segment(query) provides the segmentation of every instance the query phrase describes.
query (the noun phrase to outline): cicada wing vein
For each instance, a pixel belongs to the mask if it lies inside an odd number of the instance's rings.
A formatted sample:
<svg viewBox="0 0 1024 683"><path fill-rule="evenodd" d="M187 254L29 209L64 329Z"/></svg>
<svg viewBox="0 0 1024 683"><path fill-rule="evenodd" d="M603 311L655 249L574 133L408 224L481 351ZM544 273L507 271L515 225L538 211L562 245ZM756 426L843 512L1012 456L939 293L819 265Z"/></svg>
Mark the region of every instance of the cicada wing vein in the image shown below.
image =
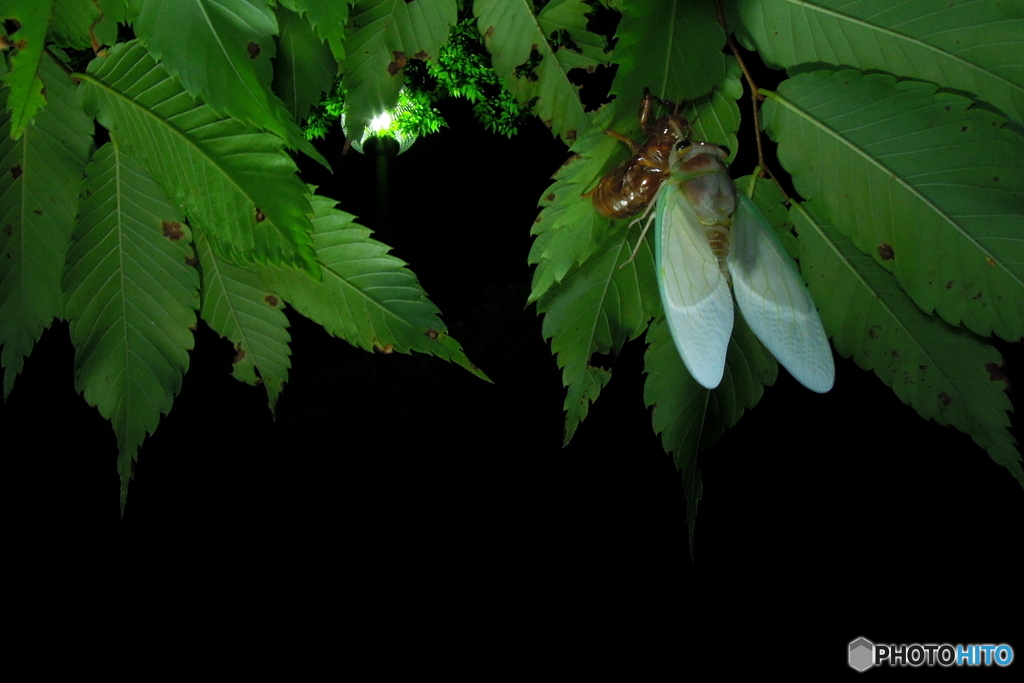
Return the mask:
<svg viewBox="0 0 1024 683"><path fill-rule="evenodd" d="M828 392L833 386L835 373L832 352L813 301L794 263L760 212L748 197L740 193L732 226L730 251L726 260L732 279L733 290L742 315L754 333L790 374L808 389L820 393Z"/></svg>
<svg viewBox="0 0 1024 683"><path fill-rule="evenodd" d="M689 372L698 383L709 390L717 387L723 377L725 362L733 325L733 303L728 282L719 267L705 233L693 209L672 181L661 187L656 214L656 250L657 278L664 311L676 347Z"/></svg>

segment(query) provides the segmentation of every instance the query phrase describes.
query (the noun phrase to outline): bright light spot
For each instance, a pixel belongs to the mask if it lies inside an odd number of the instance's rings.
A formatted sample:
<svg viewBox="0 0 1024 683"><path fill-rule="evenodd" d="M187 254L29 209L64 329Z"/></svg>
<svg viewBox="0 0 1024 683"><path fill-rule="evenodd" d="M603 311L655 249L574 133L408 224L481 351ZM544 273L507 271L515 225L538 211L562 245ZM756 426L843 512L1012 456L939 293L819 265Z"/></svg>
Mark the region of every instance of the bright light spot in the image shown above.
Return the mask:
<svg viewBox="0 0 1024 683"><path fill-rule="evenodd" d="M416 136L402 129L400 120L396 121L397 117L409 106L407 98L403 91L400 96L398 107L393 110L384 112L374 117L364 129L360 138L351 140L351 147L362 154L363 148L363 143L371 137L376 136L386 136L394 138L399 144L399 155L407 150L416 139ZM345 113L341 114L341 125L348 135L345 123Z"/></svg>
<svg viewBox="0 0 1024 683"><path fill-rule="evenodd" d="M374 117L371 121L369 128L377 134L384 133L390 131L393 121L392 113L385 111L384 112Z"/></svg>

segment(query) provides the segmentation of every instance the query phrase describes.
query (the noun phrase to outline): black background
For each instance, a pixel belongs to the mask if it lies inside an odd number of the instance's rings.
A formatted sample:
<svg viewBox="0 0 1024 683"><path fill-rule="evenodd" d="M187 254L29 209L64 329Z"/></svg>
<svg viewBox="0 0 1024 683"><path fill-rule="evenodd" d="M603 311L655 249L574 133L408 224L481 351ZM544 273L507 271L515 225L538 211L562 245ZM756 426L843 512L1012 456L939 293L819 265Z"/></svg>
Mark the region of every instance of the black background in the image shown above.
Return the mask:
<svg viewBox="0 0 1024 683"><path fill-rule="evenodd" d="M19 628L38 643L90 634L99 616L153 629L183 621L197 643L248 628L271 634L308 629L329 638L351 628L368 647L403 634L419 642L466 633L525 651L577 641L621 643L621 634L652 634L651 649L672 654L689 644L724 664L749 662L756 643L799 643L805 655L845 671L845 644L861 635L877 642L1012 642L1009 625L1019 621L1019 563L1024 491L967 436L921 419L872 375L837 357L837 387L822 397L801 388L784 372L757 407L701 459L704 487L697 524L695 563L690 561L680 477L652 431L644 402L641 340L607 363L615 376L568 447L561 448L564 390L534 307L525 308L532 272L526 261L537 201L568 153L538 122L511 140L484 131L462 101L441 104L450 126L388 161L387 218L378 213L375 156L340 153L340 133L319 145L334 166L334 176L303 159L303 177L357 216L413 268L469 357L495 381L490 385L437 358L361 353L290 311L293 367L273 421L262 390L231 379L232 347L200 323L187 375L172 410L142 448L125 516L119 519L115 439L109 425L73 391L73 350L64 323L46 331L0 413L10 533L7 560ZM1002 345L1012 383L1023 382L1019 346ZM733 169L738 176L754 166L749 156ZM680 670L698 665L681 657Z"/></svg>

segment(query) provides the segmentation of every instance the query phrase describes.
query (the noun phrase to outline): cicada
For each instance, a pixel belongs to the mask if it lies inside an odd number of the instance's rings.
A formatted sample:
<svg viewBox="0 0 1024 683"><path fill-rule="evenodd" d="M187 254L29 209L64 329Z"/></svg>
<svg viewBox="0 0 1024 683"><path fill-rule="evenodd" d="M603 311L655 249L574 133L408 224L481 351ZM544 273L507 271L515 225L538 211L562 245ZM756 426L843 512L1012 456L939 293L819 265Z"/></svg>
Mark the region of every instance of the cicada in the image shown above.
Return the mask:
<svg viewBox="0 0 1024 683"><path fill-rule="evenodd" d="M659 291L674 342L687 368L697 382L710 390L718 386L722 379L734 320L733 296L751 330L793 377L810 390L824 394L834 385L834 365L831 350L816 308L796 266L761 213L747 196L738 192L725 164L729 151L712 143L690 142L671 152L669 176L661 186L655 203L655 253Z"/></svg>
<svg viewBox="0 0 1024 683"><path fill-rule="evenodd" d="M643 211L656 196L661 185L669 170L669 162L671 153L689 128L688 122L678 114L678 106L659 99L662 104L671 109L670 113L648 125L655 99L646 88L639 112L639 122L646 139L642 146L638 146L630 139L614 131L605 131L630 146L633 155L606 174L594 189L581 196L591 198L597 211L608 218L621 219L630 217Z"/></svg>

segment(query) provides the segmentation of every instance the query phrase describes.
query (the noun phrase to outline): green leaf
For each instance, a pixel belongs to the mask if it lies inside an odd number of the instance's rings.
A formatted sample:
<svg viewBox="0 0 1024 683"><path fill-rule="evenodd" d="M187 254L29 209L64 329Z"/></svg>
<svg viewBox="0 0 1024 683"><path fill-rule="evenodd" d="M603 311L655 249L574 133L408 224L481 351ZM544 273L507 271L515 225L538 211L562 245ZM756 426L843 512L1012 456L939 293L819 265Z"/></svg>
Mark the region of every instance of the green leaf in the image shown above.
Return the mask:
<svg viewBox="0 0 1024 683"><path fill-rule="evenodd" d="M779 143L779 160L793 177L794 186L803 197L815 200L816 211L889 271L924 312L937 311L948 323L964 325L983 336L993 333L1012 340L1024 337L1024 139L1004 126L1005 120L954 94L937 92L934 85L915 81L899 81L885 74L864 75L848 71L804 73L783 83L777 93L762 92L770 97L763 109L765 130Z"/></svg>
<svg viewBox="0 0 1024 683"><path fill-rule="evenodd" d="M754 407L763 395L765 386L771 386L777 377L778 364L757 339L739 314L736 318L727 356L725 372L721 383L713 392L703 388L690 376L679 355L663 316L659 314L649 328L646 336L648 348L645 358L646 379L644 393L645 404L652 409L652 423L655 433L660 435L664 450L673 456L677 468L683 472L684 489L687 505L691 557L698 502L703 490L697 458L699 452L712 446L726 430L736 425L745 411Z"/></svg>
<svg viewBox="0 0 1024 683"><path fill-rule="evenodd" d="M617 42L614 57L619 66L611 91L624 101L619 105L635 111L640 102L644 88L667 100L683 101L700 97L722 83L726 76L726 63L722 50L726 42L724 33L718 23L713 2L677 2L673 0L635 0L623 5L621 20L616 31Z"/></svg>
<svg viewBox="0 0 1024 683"><path fill-rule="evenodd" d="M281 263L305 269L316 276L318 269L312 243L306 187L295 174L296 168L278 137L257 131L192 99L175 79L165 72L137 41L114 46L107 57L96 57L83 77L83 97L88 111L95 112L103 125L115 131L133 157L142 162L189 219L203 226L221 256L236 263Z"/></svg>
<svg viewBox="0 0 1024 683"><path fill-rule="evenodd" d="M389 254L389 247L370 238L371 230L353 222L353 215L335 209L333 200L313 195L313 238L323 273L322 281L318 282L297 271L280 268L260 268L258 272L271 291L279 292L295 310L324 327L327 332L367 351L410 353L414 351L432 354L461 366L483 379L489 379L467 359L458 343L447 334L436 307L429 300L414 275L401 260Z"/></svg>
<svg viewBox="0 0 1024 683"><path fill-rule="evenodd" d="M773 385L778 375L778 364L750 330L741 315L737 314L727 356L725 372L721 385L711 392L696 383L685 368L660 312L647 332L648 350L645 359L645 403L653 408L652 421L655 433L660 434L665 452L672 454L679 470L699 452L713 446L724 432L737 424L745 411L754 407L764 394L764 387Z"/></svg>
<svg viewBox="0 0 1024 683"><path fill-rule="evenodd" d="M20 138L26 127L46 102L43 92L43 83L37 72L40 68L45 38L53 7L53 0L11 0L0 12L0 20L16 20L21 27L6 38L16 48L9 57L10 65L3 77L3 83L8 89L6 107L11 116L9 136L15 140Z"/></svg>
<svg viewBox="0 0 1024 683"><path fill-rule="evenodd" d="M346 137L358 141L364 128L375 116L397 105L399 92L404 81L403 67L408 58L433 59L437 57L440 47L447 39L450 28L457 20L456 0L420 0L408 3L403 0L358 0L355 4L347 31L346 48L347 55L343 67L343 81L348 109L345 120Z"/></svg>
<svg viewBox="0 0 1024 683"><path fill-rule="evenodd" d="M101 11L98 5L92 0L62 0L55 3L50 31L50 39L54 40L60 47L66 47L78 49L87 49L91 48L90 31L93 26L101 18Z"/></svg>
<svg viewBox="0 0 1024 683"><path fill-rule="evenodd" d="M131 24L127 17L127 7L126 0L95 0L103 13L99 21L92 27L93 33L100 45L112 46L117 42L118 34L118 23Z"/></svg>
<svg viewBox="0 0 1024 683"><path fill-rule="evenodd" d="M0 90L0 345L4 345L0 360L4 369L4 399L10 394L16 377L43 330L49 326L53 318L62 316L61 278L77 209L82 177L92 149L93 121L84 115L71 79L47 55L41 64L40 73L46 86L47 102L17 141L11 138L12 121L4 104L8 92Z"/></svg>
<svg viewBox="0 0 1024 683"><path fill-rule="evenodd" d="M199 280L196 269L187 264L194 257L188 243L191 237L183 219L139 163L130 158L114 141L99 148L86 170L87 180L64 280L71 337L76 349L75 388L112 423L119 445L118 471L121 481L121 508L123 513L134 460L139 446L156 429L161 413L168 413L188 365L188 350L192 348Z"/></svg>
<svg viewBox="0 0 1024 683"><path fill-rule="evenodd" d="M337 66L329 48L321 42L308 23L295 13L279 7L277 15L280 32L278 52L274 67L274 91L281 99L295 121L303 121L313 105L320 101L323 92L331 93Z"/></svg>
<svg viewBox="0 0 1024 683"><path fill-rule="evenodd" d="M785 68L813 62L884 71L907 77L935 82L941 86L973 93L1000 109L1014 122L1024 125L1024 4L1019 0L975 0L968 2L892 2L877 0L736 0L737 29L745 30L763 59L770 65Z"/></svg>
<svg viewBox="0 0 1024 683"><path fill-rule="evenodd" d="M250 385L264 384L268 395L270 409L273 414L290 367L288 322L282 310L284 304L280 297L268 289L252 266L244 268L223 260L214 253L202 227L198 224L193 227L202 280L202 298L200 316L217 333L230 341L236 352L233 363L233 377Z"/></svg>
<svg viewBox="0 0 1024 683"><path fill-rule="evenodd" d="M473 10L478 19L478 27L491 54L494 71L501 77L509 90L521 104L530 104L541 120L568 144L589 129L591 124L578 95L579 88L569 79L569 71L575 68L590 69L607 62L600 37L586 30L588 6L580 0L552 0L534 17L531 0L475 0ZM555 48L549 39L566 37L568 41L561 40Z"/></svg>
<svg viewBox="0 0 1024 683"><path fill-rule="evenodd" d="M608 378L597 375L598 385L594 386L595 375L588 361L593 353L610 354L619 351L627 340L636 338L642 333L651 317L651 307L658 297L652 254L646 242L639 250L634 260L629 261L632 248L625 231L612 239L596 254L538 301L538 312L545 315L542 330L543 338L551 340L552 350L562 371L562 380L568 391L564 406L566 412L565 445L571 440L577 426L586 417L589 401L595 399ZM633 232L638 235L641 230L638 226Z"/></svg>
<svg viewBox="0 0 1024 683"><path fill-rule="evenodd" d="M282 0L281 4L293 11L303 15L316 32L320 39L328 43L335 59L339 64L345 60L345 27L348 23L349 15L349 2L342 0Z"/></svg>
<svg viewBox="0 0 1024 683"><path fill-rule="evenodd" d="M166 71L178 78L191 96L200 96L211 108L281 136L290 147L301 151L329 168L326 161L305 138L299 126L289 117L282 104L269 90L273 44L271 37L278 32L277 21L266 0L191 0L171 3L164 0L132 0L139 14L134 26L136 35Z"/></svg>
<svg viewBox="0 0 1024 683"><path fill-rule="evenodd" d="M857 249L850 240L815 215L815 201L795 206L789 213L799 232L802 271L819 306L820 315L840 354L852 358L863 369L871 370L903 400L925 418L954 427L970 435L998 463L1008 468L1024 487L1024 471L1010 431L1008 386L1000 353L973 334L922 312L897 284L893 276Z"/></svg>

